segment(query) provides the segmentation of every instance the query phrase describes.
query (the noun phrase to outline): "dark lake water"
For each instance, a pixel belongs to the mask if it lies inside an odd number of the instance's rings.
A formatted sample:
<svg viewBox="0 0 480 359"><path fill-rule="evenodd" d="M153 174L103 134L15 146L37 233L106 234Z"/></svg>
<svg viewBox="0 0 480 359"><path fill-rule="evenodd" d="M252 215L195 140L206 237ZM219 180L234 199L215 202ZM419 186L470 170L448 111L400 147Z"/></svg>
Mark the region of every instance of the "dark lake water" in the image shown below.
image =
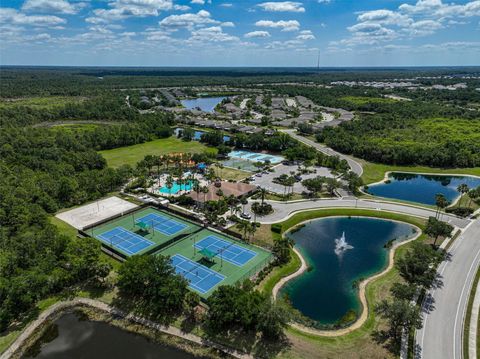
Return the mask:
<svg viewBox="0 0 480 359"><path fill-rule="evenodd" d="M340 320L350 309L359 313L361 309L361 303L358 296L358 289L352 285L356 280L368 277L380 271L387 265L388 257L388 250L383 246L389 241L395 239L400 241L410 237L414 234L414 227L404 223L371 218L355 217L333 217L313 220L296 232L288 234L302 254L311 270L288 282L282 289L281 294L287 294L293 306L307 316L322 324L332 324ZM339 253L335 253L336 244L335 240L341 238L343 234L348 245L354 247Z"/></svg>
<svg viewBox="0 0 480 359"><path fill-rule="evenodd" d="M471 188L475 188L480 185L480 178L467 176L452 176L430 175L412 174L406 173L392 172L389 176L390 183L382 183L369 186L368 193L378 196L395 199L414 202L431 205L435 205L435 195L440 193L444 195L449 201L454 202L459 195L457 189L458 185L465 183Z"/></svg>
<svg viewBox="0 0 480 359"><path fill-rule="evenodd" d="M37 351L23 358L52 359L125 359L191 359L196 357L185 352L151 342L142 336L131 333L105 323L82 320L78 314L69 313L64 315L54 322L42 339L43 343L40 347L36 346Z"/></svg>
<svg viewBox="0 0 480 359"><path fill-rule="evenodd" d="M189 109L194 109L198 107L199 108L203 111L208 112L213 112L214 109L216 105L222 101L226 97L205 97L201 98L184 100L181 100L182 105L186 108Z"/></svg>
<svg viewBox="0 0 480 359"><path fill-rule="evenodd" d="M193 139L197 141L199 141L201 137L201 135L205 133L205 131L203 131L195 130ZM174 130L175 136L178 136L179 132L183 130L182 128L177 128ZM230 140L230 136L226 135L223 136L223 141L226 142Z"/></svg>

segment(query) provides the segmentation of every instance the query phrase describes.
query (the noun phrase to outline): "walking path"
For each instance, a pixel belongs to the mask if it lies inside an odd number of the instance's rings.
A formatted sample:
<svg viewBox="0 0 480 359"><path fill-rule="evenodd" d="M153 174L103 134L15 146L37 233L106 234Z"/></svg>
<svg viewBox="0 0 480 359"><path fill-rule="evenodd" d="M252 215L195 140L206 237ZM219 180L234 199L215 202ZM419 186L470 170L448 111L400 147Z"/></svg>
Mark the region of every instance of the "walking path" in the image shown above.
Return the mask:
<svg viewBox="0 0 480 359"><path fill-rule="evenodd" d="M352 171L358 175L358 176L362 176L363 172L363 168L362 168L361 164L351 158L350 157L335 151L332 149L302 136L298 135L295 130L291 129L286 130L280 130L285 133L286 133L295 139L309 146L313 147L317 150L328 155L333 156L337 156L347 161Z"/></svg>
<svg viewBox="0 0 480 359"><path fill-rule="evenodd" d="M477 358L477 333L479 328L477 326L479 318L480 306L480 285L477 285L471 314L469 330L469 359L473 359Z"/></svg>
<svg viewBox="0 0 480 359"><path fill-rule="evenodd" d="M303 200L286 202L272 201L268 200L264 202L272 205L274 212L265 216L257 216L257 221L264 224L269 224L283 221L294 215L295 213L307 210L338 208L347 208L352 209L354 208L393 212L419 217L426 218L437 215L435 210L417 206L385 201L364 199L341 198L343 199L329 199ZM460 228L465 228L471 221L468 219L460 218L453 215L442 213L442 220ZM255 201L250 201L246 207L246 212L251 212L251 204Z"/></svg>
<svg viewBox="0 0 480 359"><path fill-rule="evenodd" d="M176 336L191 342L204 346L212 347L239 359L253 359L253 356L239 352L192 334L183 332L178 328L171 326L164 326L143 318L130 314L124 312L105 303L99 301L86 298L77 298L72 300L60 302L55 304L40 314L38 318L32 322L0 357L0 359L9 359L14 355L21 356L26 349L27 340L40 328L43 323L55 314L77 307L88 307L100 310L108 313L114 316L118 316L134 322L170 335Z"/></svg>

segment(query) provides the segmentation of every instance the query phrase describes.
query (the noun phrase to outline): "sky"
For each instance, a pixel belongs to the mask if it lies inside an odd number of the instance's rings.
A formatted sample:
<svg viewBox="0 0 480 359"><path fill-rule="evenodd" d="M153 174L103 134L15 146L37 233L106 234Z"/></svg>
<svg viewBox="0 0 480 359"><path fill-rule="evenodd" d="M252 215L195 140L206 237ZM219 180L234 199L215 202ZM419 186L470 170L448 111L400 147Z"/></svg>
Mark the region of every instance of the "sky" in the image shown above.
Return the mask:
<svg viewBox="0 0 480 359"><path fill-rule="evenodd" d="M319 58L320 67L371 66L409 66L480 65L480 0L445 2L441 0L307 0L299 1L168 0L0 0L0 65L128 66L214 66L315 67Z"/></svg>

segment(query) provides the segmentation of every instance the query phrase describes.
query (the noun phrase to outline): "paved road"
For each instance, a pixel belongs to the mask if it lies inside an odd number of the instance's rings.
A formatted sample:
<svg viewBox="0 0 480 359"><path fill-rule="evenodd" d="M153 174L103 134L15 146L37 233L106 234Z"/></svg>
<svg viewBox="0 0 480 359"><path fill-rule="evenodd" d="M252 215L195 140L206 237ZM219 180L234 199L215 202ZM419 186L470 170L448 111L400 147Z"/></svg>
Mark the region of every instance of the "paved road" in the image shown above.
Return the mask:
<svg viewBox="0 0 480 359"><path fill-rule="evenodd" d="M444 286L431 290L424 304L424 327L416 333L416 357L424 359L459 359L463 358L462 348L463 326L469 294L476 271L480 263L480 220L475 220L454 243L449 252L452 259L441 264L438 271Z"/></svg>
<svg viewBox="0 0 480 359"><path fill-rule="evenodd" d="M273 213L267 216L257 217L257 221L261 223L273 223L281 221L287 218L295 212L303 210L329 208L360 208L389 211L416 216L423 217L435 216L435 211L419 207L410 206L397 203L368 200L364 200L351 198L344 198L342 199L323 199L307 201L278 202L276 201L265 201L272 205L274 209ZM467 219L464 219L442 213L441 219L460 228L464 228L471 222ZM246 211L251 213L250 204L255 201L250 201L246 207Z"/></svg>
<svg viewBox="0 0 480 359"><path fill-rule="evenodd" d="M332 149L297 134L295 130L291 129L286 130L280 130L283 132L287 133L292 137L297 140L307 145L311 146L315 148L319 151L328 155L336 155L343 159L347 161L351 168L351 170L360 176L363 174L363 169L360 163L357 162L348 156L335 151Z"/></svg>

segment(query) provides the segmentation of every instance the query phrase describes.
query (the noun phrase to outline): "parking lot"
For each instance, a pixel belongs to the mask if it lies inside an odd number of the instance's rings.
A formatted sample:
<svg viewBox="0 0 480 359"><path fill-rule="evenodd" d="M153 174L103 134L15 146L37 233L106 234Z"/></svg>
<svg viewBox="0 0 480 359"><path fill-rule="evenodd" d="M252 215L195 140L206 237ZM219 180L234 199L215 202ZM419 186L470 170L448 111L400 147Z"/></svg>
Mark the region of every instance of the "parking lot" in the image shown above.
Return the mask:
<svg viewBox="0 0 480 359"><path fill-rule="evenodd" d="M268 191L280 194L284 194L284 186L273 182L273 179L282 175L283 174L290 176L292 172L298 173L298 165L287 165L281 164L274 167L275 172L269 172L268 174L262 173L262 177L252 176L256 179L250 183L266 189ZM316 173L306 174L301 175L302 180L319 176L330 177L334 177L331 173L329 169L324 167L315 167ZM296 183L293 187L293 192L297 193L301 193L306 190L301 181Z"/></svg>

